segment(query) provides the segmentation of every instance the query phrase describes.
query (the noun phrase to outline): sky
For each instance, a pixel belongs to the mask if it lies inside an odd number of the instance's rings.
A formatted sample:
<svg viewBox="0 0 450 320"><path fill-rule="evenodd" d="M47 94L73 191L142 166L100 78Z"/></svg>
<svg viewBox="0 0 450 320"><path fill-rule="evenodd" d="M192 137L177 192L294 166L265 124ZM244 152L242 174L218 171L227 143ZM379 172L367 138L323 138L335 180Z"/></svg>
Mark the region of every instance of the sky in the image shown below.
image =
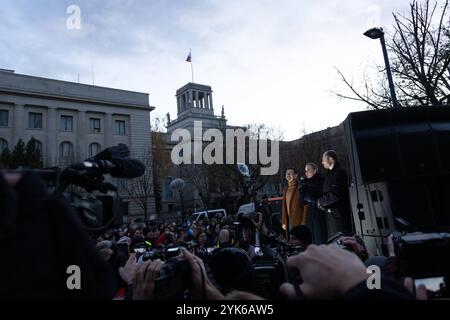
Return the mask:
<svg viewBox="0 0 450 320"><path fill-rule="evenodd" d="M164 117L168 111L172 119L176 118L176 90L191 81L191 66L185 60L191 48L195 82L212 86L215 113L219 116L223 105L229 125L242 125L250 123L263 123L284 132L284 140L294 140L306 132L316 131L340 124L350 112L366 110L366 106L360 102L338 99L333 92L348 93L336 71L336 67L357 84L361 81L363 72L376 74L375 64L384 64L380 43L363 36L363 32L374 26L382 26L388 34L392 31L392 12L407 14L409 7L408 0L139 0L69 0L1 0L0 5L0 68L14 70L18 73L97 85L149 93L150 105L157 107L150 115ZM80 29L67 28L67 20L73 18L73 11L67 11L72 4L80 9Z"/></svg>

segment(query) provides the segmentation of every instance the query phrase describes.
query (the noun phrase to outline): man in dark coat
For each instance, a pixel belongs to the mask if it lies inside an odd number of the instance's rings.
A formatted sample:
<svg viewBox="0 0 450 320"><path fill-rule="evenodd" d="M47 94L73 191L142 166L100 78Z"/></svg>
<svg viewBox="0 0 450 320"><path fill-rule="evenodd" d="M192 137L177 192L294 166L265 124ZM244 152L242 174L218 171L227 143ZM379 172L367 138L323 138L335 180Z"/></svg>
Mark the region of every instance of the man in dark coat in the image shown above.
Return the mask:
<svg viewBox="0 0 450 320"><path fill-rule="evenodd" d="M322 195L323 179L318 170L318 166L314 163L307 163L305 166L305 176L301 181L301 187L300 189L304 202L308 207L307 225L311 231L313 244L322 244L326 243L328 235L327 236L326 213L317 207L317 201Z"/></svg>
<svg viewBox="0 0 450 320"><path fill-rule="evenodd" d="M323 186L323 194L318 201L318 206L326 212L327 220L328 237L330 238L339 232L351 232L352 229L350 204L347 173L340 165L337 159L336 151L330 150L324 153L322 159L322 163L326 171Z"/></svg>

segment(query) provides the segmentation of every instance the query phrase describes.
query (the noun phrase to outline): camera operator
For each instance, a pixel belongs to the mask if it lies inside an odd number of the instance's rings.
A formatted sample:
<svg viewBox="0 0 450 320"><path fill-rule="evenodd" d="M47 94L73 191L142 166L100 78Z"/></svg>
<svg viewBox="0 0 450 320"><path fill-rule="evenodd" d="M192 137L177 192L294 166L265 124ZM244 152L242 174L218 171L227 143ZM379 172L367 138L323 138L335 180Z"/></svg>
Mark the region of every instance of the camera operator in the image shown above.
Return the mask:
<svg viewBox="0 0 450 320"><path fill-rule="evenodd" d="M115 279L112 268L102 259L82 228L76 214L65 200L48 194L46 186L38 175L32 172L25 172L21 174L6 174L0 173L0 250L2 254L2 263L0 269L0 299L7 299L112 299L116 287ZM72 265L76 265L82 270L81 285L82 290L70 290L67 286L67 268Z"/></svg>

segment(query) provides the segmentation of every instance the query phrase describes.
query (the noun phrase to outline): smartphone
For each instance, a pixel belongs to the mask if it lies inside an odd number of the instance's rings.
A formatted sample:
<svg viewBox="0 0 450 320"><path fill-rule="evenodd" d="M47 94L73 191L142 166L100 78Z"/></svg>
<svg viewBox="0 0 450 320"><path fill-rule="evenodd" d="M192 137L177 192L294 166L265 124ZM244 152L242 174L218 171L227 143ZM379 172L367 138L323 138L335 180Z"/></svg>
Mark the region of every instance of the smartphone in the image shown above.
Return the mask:
<svg viewBox="0 0 450 320"><path fill-rule="evenodd" d="M414 290L418 290L417 289L420 285L424 285L426 287L429 298L431 298L442 297L444 293L446 290L445 278L443 277L433 277L429 278L422 278L414 279Z"/></svg>

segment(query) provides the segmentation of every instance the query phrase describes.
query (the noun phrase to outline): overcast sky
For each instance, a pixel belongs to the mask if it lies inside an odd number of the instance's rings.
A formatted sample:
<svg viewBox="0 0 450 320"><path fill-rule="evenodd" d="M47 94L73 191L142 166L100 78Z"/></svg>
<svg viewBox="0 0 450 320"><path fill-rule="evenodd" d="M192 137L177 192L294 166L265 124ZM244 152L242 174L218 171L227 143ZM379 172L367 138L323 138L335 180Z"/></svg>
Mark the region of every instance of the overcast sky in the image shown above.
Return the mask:
<svg viewBox="0 0 450 320"><path fill-rule="evenodd" d="M195 82L212 86L215 112L219 116L222 104L229 124L236 125L259 122L283 129L286 141L300 137L303 130L313 131L336 125L343 121L348 113L366 109L362 103L338 100L331 91L346 92L334 68L337 67L350 77L361 79L362 72L369 70L367 66L383 62L380 44L363 36L365 30L373 26L383 26L387 31L392 30L392 12L407 13L409 5L407 0L315 0L111 0L105 1L85 0L81 1L49 0L1 0L0 5L0 68L13 69L19 73L77 82L78 74L82 83L92 83L91 61L94 66L94 82L98 85L150 93L150 104L157 107L151 116L163 116L170 111L172 119L176 117L175 90L192 80L189 62L184 62L191 47ZM81 8L81 30L70 30L66 27L67 7L73 4Z"/></svg>

